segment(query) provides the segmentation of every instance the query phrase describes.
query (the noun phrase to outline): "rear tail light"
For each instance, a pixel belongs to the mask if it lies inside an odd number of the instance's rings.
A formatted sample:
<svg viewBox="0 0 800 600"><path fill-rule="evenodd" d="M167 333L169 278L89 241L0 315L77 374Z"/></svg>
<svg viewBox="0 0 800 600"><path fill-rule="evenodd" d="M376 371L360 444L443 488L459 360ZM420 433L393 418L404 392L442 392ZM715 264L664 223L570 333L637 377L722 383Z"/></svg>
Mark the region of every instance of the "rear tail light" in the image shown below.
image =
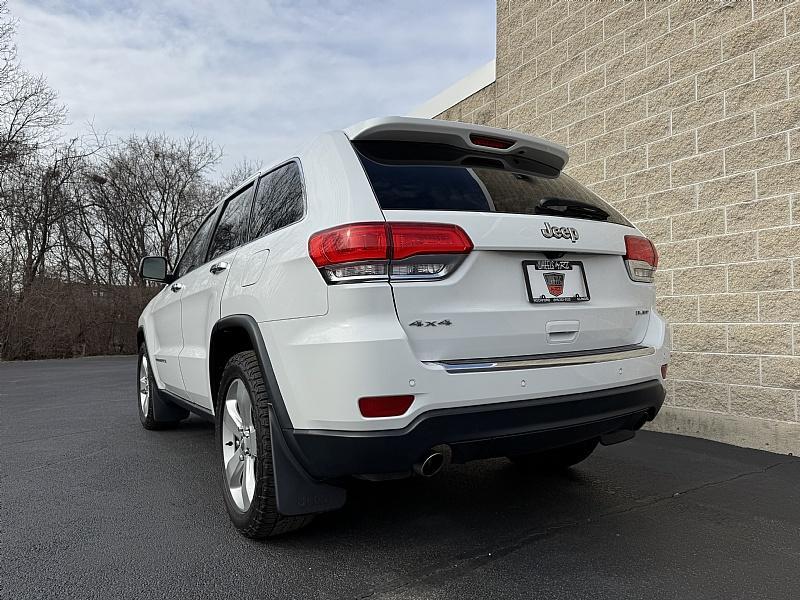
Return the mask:
<svg viewBox="0 0 800 600"><path fill-rule="evenodd" d="M362 397L358 400L359 408L362 416L369 418L400 416L406 412L413 402L415 396L411 395L399 395L395 396Z"/></svg>
<svg viewBox="0 0 800 600"><path fill-rule="evenodd" d="M384 260L388 258L387 251L389 244L388 237L389 233L384 224L362 223L336 228L315 234L309 242L309 250L312 258L318 266L322 266L340 263L371 260Z"/></svg>
<svg viewBox="0 0 800 600"><path fill-rule="evenodd" d="M473 245L467 234L457 225L431 223L359 223L340 226L316 233L309 239L309 255L329 283L399 280L417 280L440 279L449 275L472 249Z"/></svg>
<svg viewBox="0 0 800 600"><path fill-rule="evenodd" d="M658 255L655 247L649 239L639 236L631 236L625 236L626 254L624 258L627 269L631 280L639 282L653 283L656 269L658 264Z"/></svg>

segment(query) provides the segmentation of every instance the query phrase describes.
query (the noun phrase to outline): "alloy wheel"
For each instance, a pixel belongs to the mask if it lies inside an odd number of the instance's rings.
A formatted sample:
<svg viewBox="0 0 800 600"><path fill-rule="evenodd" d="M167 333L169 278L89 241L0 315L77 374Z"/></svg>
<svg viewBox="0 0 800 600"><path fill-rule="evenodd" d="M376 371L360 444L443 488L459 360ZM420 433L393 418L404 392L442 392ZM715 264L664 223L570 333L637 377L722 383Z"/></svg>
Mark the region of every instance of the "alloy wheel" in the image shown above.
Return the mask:
<svg viewBox="0 0 800 600"><path fill-rule="evenodd" d="M138 385L140 407L143 415L147 417L150 405L150 392L149 365L147 356L143 355L139 364Z"/></svg>
<svg viewBox="0 0 800 600"><path fill-rule="evenodd" d="M257 454L255 431L252 416L252 403L250 395L243 381L237 378L230 383L225 396L222 419L222 449L225 478L231 498L238 509L244 513L248 510L255 494L255 462Z"/></svg>

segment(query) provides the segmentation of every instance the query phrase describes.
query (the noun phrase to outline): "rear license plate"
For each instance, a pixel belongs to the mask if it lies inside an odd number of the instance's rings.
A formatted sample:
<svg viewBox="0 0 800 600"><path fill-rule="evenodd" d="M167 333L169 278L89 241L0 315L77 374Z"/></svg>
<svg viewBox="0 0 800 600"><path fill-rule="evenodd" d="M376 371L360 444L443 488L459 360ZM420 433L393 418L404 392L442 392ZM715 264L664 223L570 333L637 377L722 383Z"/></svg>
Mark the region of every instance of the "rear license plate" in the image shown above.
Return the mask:
<svg viewBox="0 0 800 600"><path fill-rule="evenodd" d="M582 262L576 261L542 260L522 261L523 269L530 303L542 303L588 301L590 298Z"/></svg>

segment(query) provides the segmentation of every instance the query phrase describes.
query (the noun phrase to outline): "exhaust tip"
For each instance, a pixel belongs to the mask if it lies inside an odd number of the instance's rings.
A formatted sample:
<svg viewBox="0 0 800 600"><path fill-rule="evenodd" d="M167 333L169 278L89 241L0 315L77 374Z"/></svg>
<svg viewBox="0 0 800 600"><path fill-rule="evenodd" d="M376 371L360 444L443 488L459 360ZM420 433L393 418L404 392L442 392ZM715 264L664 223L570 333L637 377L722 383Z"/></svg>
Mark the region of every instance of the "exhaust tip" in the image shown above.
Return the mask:
<svg viewBox="0 0 800 600"><path fill-rule="evenodd" d="M438 473L444 467L444 455L438 451L429 455L421 464L418 471L423 477L431 477Z"/></svg>
<svg viewBox="0 0 800 600"><path fill-rule="evenodd" d="M432 448L429 453L424 459L413 466L414 472L423 477L429 478L437 474L449 463L451 454L449 446L444 445Z"/></svg>

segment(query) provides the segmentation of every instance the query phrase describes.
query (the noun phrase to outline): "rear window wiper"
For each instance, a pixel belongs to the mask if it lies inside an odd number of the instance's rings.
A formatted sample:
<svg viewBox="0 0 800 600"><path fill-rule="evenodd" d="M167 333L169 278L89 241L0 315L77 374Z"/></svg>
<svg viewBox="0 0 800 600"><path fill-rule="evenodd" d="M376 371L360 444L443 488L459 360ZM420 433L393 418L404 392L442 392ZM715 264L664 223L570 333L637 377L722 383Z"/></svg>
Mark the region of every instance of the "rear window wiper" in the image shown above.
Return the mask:
<svg viewBox="0 0 800 600"><path fill-rule="evenodd" d="M597 206L586 202L574 199L555 197L544 197L539 200L534 210L535 214L545 214L549 215L579 218L604 221L610 216L608 212Z"/></svg>

